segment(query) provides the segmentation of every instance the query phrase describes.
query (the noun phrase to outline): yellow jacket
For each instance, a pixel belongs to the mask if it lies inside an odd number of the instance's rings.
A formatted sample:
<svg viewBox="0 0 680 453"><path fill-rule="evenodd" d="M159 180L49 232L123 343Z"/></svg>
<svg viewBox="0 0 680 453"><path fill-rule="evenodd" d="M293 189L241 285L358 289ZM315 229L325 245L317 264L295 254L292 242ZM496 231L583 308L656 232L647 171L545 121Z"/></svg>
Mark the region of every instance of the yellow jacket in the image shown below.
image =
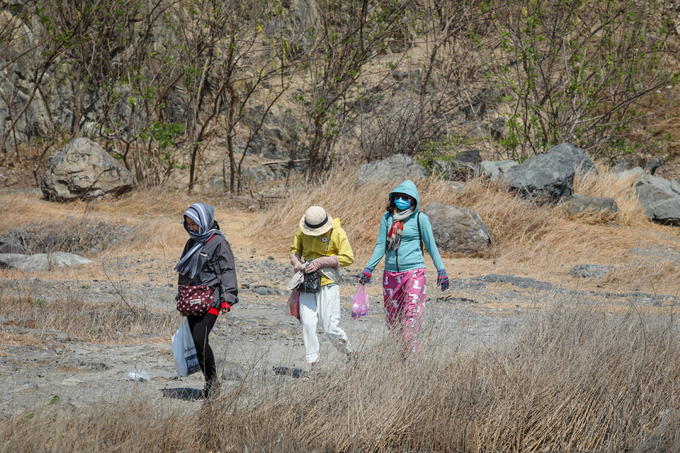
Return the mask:
<svg viewBox="0 0 680 453"><path fill-rule="evenodd" d="M354 257L346 233L341 227L339 218L335 218L332 229L320 236L309 236L303 233L299 227L295 236L293 245L291 247L291 255L298 253L302 258L303 262L323 256L328 256L337 255L340 266L345 267L354 263ZM321 286L327 285L334 282L322 275Z"/></svg>

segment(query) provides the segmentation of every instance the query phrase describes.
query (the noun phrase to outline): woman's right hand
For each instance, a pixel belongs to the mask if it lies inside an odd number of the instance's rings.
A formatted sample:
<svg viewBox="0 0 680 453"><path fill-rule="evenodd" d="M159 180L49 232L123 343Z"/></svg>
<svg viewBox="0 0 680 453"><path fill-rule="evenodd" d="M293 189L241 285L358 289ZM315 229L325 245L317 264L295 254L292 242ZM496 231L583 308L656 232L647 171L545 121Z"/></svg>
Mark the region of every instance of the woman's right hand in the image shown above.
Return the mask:
<svg viewBox="0 0 680 453"><path fill-rule="evenodd" d="M292 255L291 254L290 261L293 266L295 273L300 272L302 269L303 264L301 260L301 258L299 254L296 253Z"/></svg>

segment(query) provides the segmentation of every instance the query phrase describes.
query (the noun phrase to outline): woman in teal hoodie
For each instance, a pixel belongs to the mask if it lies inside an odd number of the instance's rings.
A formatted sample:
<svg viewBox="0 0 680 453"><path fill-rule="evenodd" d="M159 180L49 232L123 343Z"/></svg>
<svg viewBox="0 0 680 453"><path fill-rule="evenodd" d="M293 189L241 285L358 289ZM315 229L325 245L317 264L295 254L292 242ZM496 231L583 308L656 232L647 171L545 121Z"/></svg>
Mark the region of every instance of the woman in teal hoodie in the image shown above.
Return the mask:
<svg viewBox="0 0 680 453"><path fill-rule="evenodd" d="M437 282L443 292L449 288L449 281L435 242L430 221L426 214L419 212L419 196L415 184L407 179L389 194L389 203L386 213L382 216L376 244L370 261L361 274L359 280L361 284L370 282L372 272L385 255L385 269L383 275L383 291L386 321L390 329L397 327L400 331L407 351L416 352L418 348L418 336L426 298L426 280L425 263L422 244L424 243L438 271Z"/></svg>

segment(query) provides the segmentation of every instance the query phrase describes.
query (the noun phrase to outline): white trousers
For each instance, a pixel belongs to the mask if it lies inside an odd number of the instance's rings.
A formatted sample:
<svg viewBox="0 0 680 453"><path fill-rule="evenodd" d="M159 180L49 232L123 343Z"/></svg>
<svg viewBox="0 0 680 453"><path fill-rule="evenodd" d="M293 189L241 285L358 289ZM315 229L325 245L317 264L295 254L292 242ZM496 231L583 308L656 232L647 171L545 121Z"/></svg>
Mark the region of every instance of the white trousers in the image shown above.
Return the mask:
<svg viewBox="0 0 680 453"><path fill-rule="evenodd" d="M320 345L316 332L317 322L320 317L324 332L332 342L340 353L346 354L352 351L347 335L340 327L340 298L338 285L322 286L319 292L315 294L305 293L300 293L300 317L303 330L303 340L305 348L307 362L312 363L319 360Z"/></svg>

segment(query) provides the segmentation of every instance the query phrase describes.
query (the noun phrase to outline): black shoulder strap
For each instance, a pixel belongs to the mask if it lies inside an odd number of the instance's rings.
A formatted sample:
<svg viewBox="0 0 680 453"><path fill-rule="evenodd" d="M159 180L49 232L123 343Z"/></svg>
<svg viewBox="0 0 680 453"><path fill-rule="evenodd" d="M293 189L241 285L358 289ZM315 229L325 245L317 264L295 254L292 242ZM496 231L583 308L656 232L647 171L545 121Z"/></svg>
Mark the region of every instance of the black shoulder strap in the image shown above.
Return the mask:
<svg viewBox="0 0 680 453"><path fill-rule="evenodd" d="M421 227L419 218L420 216L420 212L418 212L417 215L417 221L419 236L420 241L420 245L421 253L424 253L422 236L421 231Z"/></svg>

